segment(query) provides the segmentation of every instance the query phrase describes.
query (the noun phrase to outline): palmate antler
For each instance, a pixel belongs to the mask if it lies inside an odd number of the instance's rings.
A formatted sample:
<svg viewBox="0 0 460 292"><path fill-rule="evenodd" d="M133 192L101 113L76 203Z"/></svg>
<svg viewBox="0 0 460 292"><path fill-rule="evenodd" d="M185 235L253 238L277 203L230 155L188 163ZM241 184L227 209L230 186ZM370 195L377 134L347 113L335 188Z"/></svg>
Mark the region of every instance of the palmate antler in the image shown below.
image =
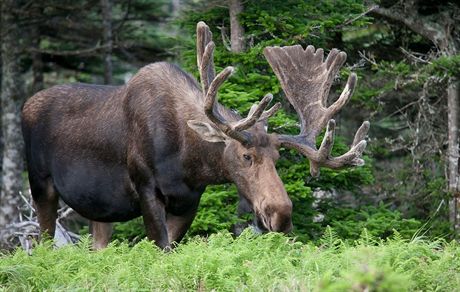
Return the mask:
<svg viewBox="0 0 460 292"><path fill-rule="evenodd" d="M314 46L309 46L304 50L300 45L284 47L268 47L264 49L264 54L280 82L287 98L297 112L301 122L301 130L298 136L278 135L281 146L298 150L310 160L310 172L312 176L317 177L320 171L320 167L324 166L335 169L350 166L358 166L363 165L364 161L361 157L366 145L365 137L369 128L369 122L365 121L356 133L350 151L338 157L331 157L335 128L335 122L332 118L347 102L352 95L357 79L354 73L349 76L348 81L340 97L331 105L327 107L327 99L334 78L346 60L346 53L333 49L324 62L323 59L324 55L322 49L315 50ZM327 129L320 147L316 149L316 139L327 123Z"/></svg>
<svg viewBox="0 0 460 292"><path fill-rule="evenodd" d="M229 122L217 111L217 89L227 80L234 70L231 66L227 67L216 76L213 60L213 54L215 45L212 39L212 34L208 26L203 22L197 23L197 61L203 93L205 100L205 112L208 118L223 132L228 136L239 141L244 145L250 145L251 141L250 133L243 131L253 126L258 121L265 120L275 114L277 110L281 107L280 103L275 104L271 109L265 110L273 98L272 94L267 94L258 105L253 105L247 117L236 122Z"/></svg>

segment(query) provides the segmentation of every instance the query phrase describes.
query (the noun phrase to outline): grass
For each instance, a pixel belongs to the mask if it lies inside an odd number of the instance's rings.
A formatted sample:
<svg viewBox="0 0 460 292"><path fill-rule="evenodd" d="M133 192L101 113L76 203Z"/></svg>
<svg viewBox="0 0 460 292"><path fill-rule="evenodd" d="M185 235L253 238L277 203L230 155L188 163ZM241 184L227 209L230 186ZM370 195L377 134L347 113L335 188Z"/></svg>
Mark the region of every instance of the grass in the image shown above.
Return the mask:
<svg viewBox="0 0 460 292"><path fill-rule="evenodd" d="M39 244L30 255L21 250L0 256L0 290L5 291L98 291L103 290L170 291L261 291L408 291L420 290L429 291L460 291L460 244L453 242L414 240L407 241L397 236L385 241L371 239L365 232L360 240L353 243L345 243L336 237L330 229L317 245L300 243L279 234L270 234L255 236L247 232L235 239L224 233L212 235L208 238L196 238L180 245L171 253L164 253L147 241L142 241L131 248L127 243L115 243L108 248L97 252L91 251L88 237L77 245L54 249L50 243Z"/></svg>

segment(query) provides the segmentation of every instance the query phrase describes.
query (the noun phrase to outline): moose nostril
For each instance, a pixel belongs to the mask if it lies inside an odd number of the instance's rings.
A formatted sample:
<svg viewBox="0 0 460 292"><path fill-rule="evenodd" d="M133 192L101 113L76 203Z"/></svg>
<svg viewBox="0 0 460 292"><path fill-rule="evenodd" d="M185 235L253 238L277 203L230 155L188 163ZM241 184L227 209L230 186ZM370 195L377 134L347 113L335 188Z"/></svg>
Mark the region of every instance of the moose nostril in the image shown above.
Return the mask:
<svg viewBox="0 0 460 292"><path fill-rule="evenodd" d="M258 216L260 220L263 224L265 228L266 228L270 231L288 233L292 230L292 204L290 201L283 203L266 205L262 210L264 210Z"/></svg>

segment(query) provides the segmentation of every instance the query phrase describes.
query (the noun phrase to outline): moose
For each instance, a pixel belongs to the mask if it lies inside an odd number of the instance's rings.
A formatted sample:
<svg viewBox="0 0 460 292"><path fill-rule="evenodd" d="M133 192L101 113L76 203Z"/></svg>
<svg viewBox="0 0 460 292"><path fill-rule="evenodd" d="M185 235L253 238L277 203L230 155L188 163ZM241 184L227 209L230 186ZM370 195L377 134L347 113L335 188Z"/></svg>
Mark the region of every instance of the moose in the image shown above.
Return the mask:
<svg viewBox="0 0 460 292"><path fill-rule="evenodd" d="M82 84L60 85L38 92L26 101L22 110L22 124L30 186L37 212L41 235L54 236L59 198L92 223L93 246L97 249L107 246L112 233L111 222L127 221L142 215L148 239L164 249L181 240L194 219L201 196L207 185L231 182L237 186L241 202L248 203L259 225L266 231L289 233L292 228L292 204L275 167L281 147L297 150L309 159L311 176L318 176L320 167L339 168L363 165L362 153L366 146L365 138L370 124L365 121L356 133L349 152L337 157L331 156L335 125L333 117L348 101L353 92L357 79L355 73L349 76L345 89L335 102L328 106L328 95L334 78L346 60L346 53L331 49L325 61L323 50L308 46L266 47L264 54L280 82L286 97L300 118L300 133L296 136L267 133L267 121L280 107L279 103L268 109L273 96L269 93L257 104L253 105L245 118L226 108L217 101L218 89L232 73L233 67L227 67L216 75L213 60L214 44L209 27L201 21L197 25L197 62L200 78L200 83L176 66L165 62L154 63L144 67L124 86L109 86ZM316 148L316 139L327 125L322 143Z"/></svg>

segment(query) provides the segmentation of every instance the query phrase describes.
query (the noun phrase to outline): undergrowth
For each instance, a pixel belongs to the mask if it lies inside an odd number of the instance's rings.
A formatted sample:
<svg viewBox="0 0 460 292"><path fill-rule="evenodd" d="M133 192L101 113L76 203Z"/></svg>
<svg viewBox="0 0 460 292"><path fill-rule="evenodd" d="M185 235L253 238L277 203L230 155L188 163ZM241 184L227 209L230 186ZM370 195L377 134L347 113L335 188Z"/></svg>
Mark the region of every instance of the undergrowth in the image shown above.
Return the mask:
<svg viewBox="0 0 460 292"><path fill-rule="evenodd" d="M247 231L236 239L227 233L218 233L207 238L197 237L177 246L172 252L166 253L158 249L148 241L142 241L132 247L125 243L114 243L102 251L91 251L89 237L84 238L78 245L54 249L51 243L42 243L33 250L31 255L19 249L11 254L3 254L0 258L0 291L42 291L46 290L75 291L125 290L164 291L236 291L258 291L262 290L291 291L410 291L418 290L458 291L460 284L460 245L454 242L428 241L417 238L407 241L397 234L386 240L375 239L365 230L360 238L353 243L342 241L332 230L328 229L317 245L301 243L282 235L273 233L256 236Z"/></svg>

